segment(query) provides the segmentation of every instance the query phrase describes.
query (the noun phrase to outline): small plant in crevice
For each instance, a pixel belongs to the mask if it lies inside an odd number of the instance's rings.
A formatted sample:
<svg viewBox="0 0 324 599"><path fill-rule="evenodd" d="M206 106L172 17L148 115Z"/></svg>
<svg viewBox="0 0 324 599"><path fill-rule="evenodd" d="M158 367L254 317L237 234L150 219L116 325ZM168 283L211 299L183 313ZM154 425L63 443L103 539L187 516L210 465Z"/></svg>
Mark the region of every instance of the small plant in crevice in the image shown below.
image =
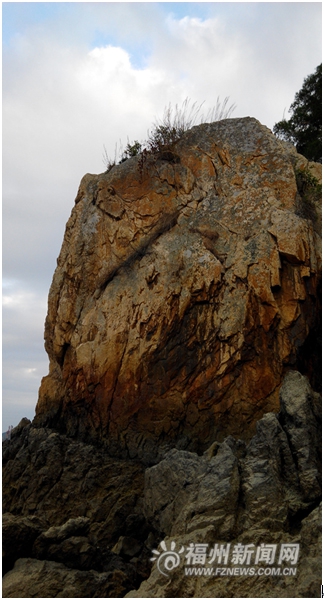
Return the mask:
<svg viewBox="0 0 324 599"><path fill-rule="evenodd" d="M298 215L313 222L313 224L316 224L318 219L316 204L320 202L322 197L322 186L318 181L311 173L309 169L297 169L295 172L297 187L301 200L297 212Z"/></svg>
<svg viewBox="0 0 324 599"><path fill-rule="evenodd" d="M191 105L191 100L187 97L180 107L176 104L174 108L170 103L164 110L163 118L155 121L147 134L147 139L141 143L137 140L131 143L128 141L125 151L120 144L119 157L117 159L117 145L116 147L114 160L110 160L105 147L104 162L108 173L116 164L120 164L135 156L139 156L139 169L142 173L145 164L148 160L154 162L158 159L164 160L175 163L180 161L175 151L175 144L180 140L184 133L190 129L195 125L205 123L209 123L229 118L235 109L235 105L228 106L228 97L221 103L218 97L214 107L205 114L201 112L204 103L198 104L195 102Z"/></svg>
<svg viewBox="0 0 324 599"><path fill-rule="evenodd" d="M119 163L120 164L124 162L130 158L137 156L141 153L142 149L142 145L139 141L135 140L132 145L128 142L125 150L122 154Z"/></svg>
<svg viewBox="0 0 324 599"><path fill-rule="evenodd" d="M109 156L105 145L102 157L106 170L105 172L107 173L115 166L124 162L130 158L136 156L140 154L142 149L142 144L136 140L130 145L129 140L124 151L121 141L119 143L119 150L117 150L117 142L115 145L115 153L113 159Z"/></svg>

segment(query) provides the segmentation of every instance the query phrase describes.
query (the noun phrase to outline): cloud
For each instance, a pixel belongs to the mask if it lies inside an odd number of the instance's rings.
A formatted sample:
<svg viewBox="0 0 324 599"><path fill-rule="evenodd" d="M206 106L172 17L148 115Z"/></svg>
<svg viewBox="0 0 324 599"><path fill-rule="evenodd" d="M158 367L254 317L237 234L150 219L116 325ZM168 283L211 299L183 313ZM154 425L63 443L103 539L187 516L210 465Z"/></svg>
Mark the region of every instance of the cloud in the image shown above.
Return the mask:
<svg viewBox="0 0 324 599"><path fill-rule="evenodd" d="M29 405L37 400L37 380L47 363L43 348L43 326L46 309L46 298L63 238L65 224L69 217L81 177L87 172L98 173L104 170L103 145L114 158L116 143L144 139L150 126L169 103L181 105L186 97L203 104L206 113L215 103L219 95L222 101L227 95L237 106L234 116L254 116L270 127L281 118L284 108L288 109L304 79L321 62L321 4L317 3L86 3L4 3L3 90L3 273L11 282L4 299L4 376L7 372L6 395L12 405ZM17 416L5 401L5 413Z"/></svg>
<svg viewBox="0 0 324 599"><path fill-rule="evenodd" d="M47 303L45 294L42 296L38 293L21 288L18 281L4 279L3 285L3 331L2 335L3 343L3 378L2 393L3 415L3 431L11 424L15 425L24 415L32 419L34 415L36 400L41 377L47 375L48 361L43 345L43 334Z"/></svg>

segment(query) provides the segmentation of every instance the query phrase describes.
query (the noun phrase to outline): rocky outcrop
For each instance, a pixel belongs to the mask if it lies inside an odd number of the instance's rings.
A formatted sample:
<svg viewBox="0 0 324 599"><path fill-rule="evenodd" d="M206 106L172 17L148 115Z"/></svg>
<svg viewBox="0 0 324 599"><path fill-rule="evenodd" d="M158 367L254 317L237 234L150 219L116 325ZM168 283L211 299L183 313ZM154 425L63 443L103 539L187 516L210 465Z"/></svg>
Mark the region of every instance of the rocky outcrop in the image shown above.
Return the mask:
<svg viewBox="0 0 324 599"><path fill-rule="evenodd" d="M202 457L194 453L172 449L160 463L146 470L145 477L145 514L154 526L168 536L199 531L209 526L216 530L220 538L226 540L239 531L248 530L258 523L258 527L274 531L292 527L295 515L318 501L321 495L321 479L320 475L321 451L320 425L321 419L321 397L312 391L307 380L297 372L291 372L286 377L281 390L281 409L279 414L268 413L257 423L256 434L247 446L243 441L228 437L220 444L214 443ZM244 504L244 512L239 514L239 503Z"/></svg>
<svg viewBox="0 0 324 599"><path fill-rule="evenodd" d="M82 180L69 221L50 292L44 340L50 360L50 371L41 384L35 425L53 427L62 433L92 442L101 441L113 456L138 457L149 463L157 462L168 448L202 452L213 442L221 442L228 434L246 439L251 438L257 420L265 413L279 409L279 390L287 370L300 368L305 373L312 373L312 343L307 344L318 326L319 304L317 292L320 273L320 242L312 221L301 216L294 166L306 168L307 163L252 117L197 126L185 133L172 152L142 160L136 156L102 175L86 175Z"/></svg>
<svg viewBox="0 0 324 599"><path fill-rule="evenodd" d="M3 510L12 514L9 519L7 538L16 542L14 530L23 526L29 530L38 530L33 553L19 552L19 557L49 558L61 552L64 553L67 540L73 538L74 545L84 545L86 538L92 539L87 551L82 551L84 559L89 560L92 554L95 563L104 563L106 548L114 546L121 535L131 536L137 532L138 528L142 528L140 542L147 533L138 505L142 492L144 481L144 466L136 462L129 462L112 459L99 449L87 444L72 440L49 429L36 428L30 423L19 433L14 432L10 442L5 442L3 450L4 471L3 478ZM71 547L65 551L68 556L73 553ZM72 562L69 567L76 567L76 562ZM19 538L23 538L21 532Z"/></svg>
<svg viewBox="0 0 324 599"><path fill-rule="evenodd" d="M25 420L24 425L14 429L11 440L3 443L3 527L3 570L9 574L4 579L4 597L31 597L30 590L33 586L33 596L45 597L124 596L127 591L138 586L141 580L147 577L150 569L149 554L150 530L142 513L142 501L144 481L144 466L138 463L113 459L97 448L68 438L50 429L36 428ZM23 575L26 568L29 576Z"/></svg>
<svg viewBox="0 0 324 599"><path fill-rule="evenodd" d="M11 441L4 441L3 507L6 512L3 545L9 570L3 579L3 597L236 597L318 597L321 580L321 442L320 438L321 402L319 394L312 391L307 379L297 372L289 372L280 391L280 412L268 413L257 423L256 433L248 443L229 436L222 443L214 442L203 455L173 448L154 466L145 468L140 462L110 458L102 448L80 442L47 429L37 428L30 423L13 430ZM279 547L286 543L300 546L294 575L245 575L229 576L185 573L185 552L180 554L181 561L176 568L161 573L152 557L162 553L161 542L170 550L172 541L177 550L199 543L208 548L208 556L215 544L233 547L238 544L251 546L254 559L256 548L264 544Z"/></svg>
<svg viewBox="0 0 324 599"><path fill-rule="evenodd" d="M320 165L310 164L253 118L244 118L197 126L183 135L171 151L132 158L101 175L86 175L82 180L68 224L50 291L44 339L50 362L49 374L42 380L35 420L23 419L3 445L4 597L317 597L319 592L321 540L321 402L316 386L319 380L319 355L320 208L317 200L302 195L303 170L320 178ZM233 552L249 547L252 563L280 567L276 572L230 575L202 571L186 572L185 565L251 566L251 562L233 560ZM286 575L280 570L292 561L294 572ZM192 564L188 556L198 546Z"/></svg>

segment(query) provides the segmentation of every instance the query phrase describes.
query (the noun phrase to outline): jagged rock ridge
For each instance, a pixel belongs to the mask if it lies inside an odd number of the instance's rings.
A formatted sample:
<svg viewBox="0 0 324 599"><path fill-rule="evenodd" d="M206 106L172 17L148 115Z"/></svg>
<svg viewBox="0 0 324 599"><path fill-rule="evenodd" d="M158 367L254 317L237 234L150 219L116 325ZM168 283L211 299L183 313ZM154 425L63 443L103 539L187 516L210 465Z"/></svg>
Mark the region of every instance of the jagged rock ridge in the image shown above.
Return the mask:
<svg viewBox="0 0 324 599"><path fill-rule="evenodd" d="M82 180L68 224L50 292L44 342L51 362L49 375L42 380L35 423L54 427L62 432L87 440L104 442L112 454L141 458L153 462L169 447L202 451L213 441L222 441L228 434L250 438L256 422L265 412L278 410L280 386L287 371L309 363L303 359L303 347L318 325L319 305L317 290L320 274L320 244L317 225L298 215L301 200L297 191L294 165L307 168L307 161L293 152L255 119L244 118L197 126L187 132L176 145L172 157L163 155L140 166L140 160L135 157L101 175L86 175Z"/></svg>

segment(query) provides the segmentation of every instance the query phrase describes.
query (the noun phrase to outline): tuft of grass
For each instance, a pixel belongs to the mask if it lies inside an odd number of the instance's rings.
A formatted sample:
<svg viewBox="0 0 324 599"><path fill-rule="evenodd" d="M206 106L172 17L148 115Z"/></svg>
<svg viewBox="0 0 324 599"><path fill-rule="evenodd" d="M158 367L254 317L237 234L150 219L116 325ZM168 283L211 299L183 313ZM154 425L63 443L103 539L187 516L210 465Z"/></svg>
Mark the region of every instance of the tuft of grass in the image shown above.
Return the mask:
<svg viewBox="0 0 324 599"><path fill-rule="evenodd" d="M189 130L195 125L205 123L218 121L230 117L235 108L235 105L227 106L229 98L225 98L223 104L221 104L218 96L216 104L206 115L202 113L202 109L204 102L198 105L195 101L192 105L190 99L186 98L180 107L176 104L173 108L171 103L164 109L164 113L161 120L156 120L152 128L148 133L147 139L144 145L146 151L156 155L162 152L171 151L178 140L180 140L184 133Z"/></svg>
<svg viewBox="0 0 324 599"><path fill-rule="evenodd" d="M103 154L102 156L103 162L105 166L106 170L105 172L108 173L117 163L117 143L115 146L115 155L114 159L111 159L109 155L105 146L103 146L104 148Z"/></svg>
<svg viewBox="0 0 324 599"><path fill-rule="evenodd" d="M185 132L191 129L194 125L213 122L229 118L237 106L233 104L228 106L229 97L227 96L222 104L218 96L215 106L205 114L202 111L203 104L192 103L190 99L186 98L180 107L177 103L174 108L170 103L164 110L163 118L155 121L147 134L147 139L141 143L136 140L130 144L129 140L124 152L121 145L119 151L119 158L117 158L117 145L115 151L115 156L114 161L110 159L105 148L105 152L103 157L107 172L113 168L117 163L121 163L134 156L140 156L139 168L142 172L145 163L150 156L155 161L158 157L173 162L177 162L177 157L174 151L174 147L177 141L179 141Z"/></svg>

